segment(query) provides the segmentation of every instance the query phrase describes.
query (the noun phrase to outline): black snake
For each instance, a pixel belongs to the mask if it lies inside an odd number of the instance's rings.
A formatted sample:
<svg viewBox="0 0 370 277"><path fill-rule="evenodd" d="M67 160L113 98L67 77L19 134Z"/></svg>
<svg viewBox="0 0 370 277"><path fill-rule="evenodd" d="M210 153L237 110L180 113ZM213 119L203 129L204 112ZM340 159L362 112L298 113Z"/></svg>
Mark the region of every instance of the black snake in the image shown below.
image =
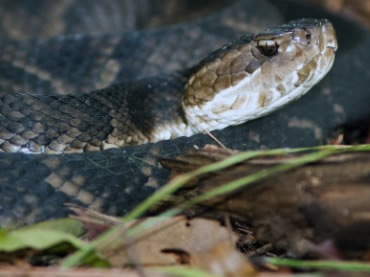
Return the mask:
<svg viewBox="0 0 370 277"><path fill-rule="evenodd" d="M28 139L34 137L48 133L49 137L61 132L67 134L64 139L75 137L78 130L70 128L81 123L72 118L66 124L54 129L55 123L52 119L48 127L36 125L26 131L23 126L28 126L41 115L34 111L39 110L46 114L55 114L81 108L84 112L87 107L80 104L87 102L94 109L85 112L90 116L96 116L103 120L84 127L94 133L98 142L102 140L98 132L105 132L107 111L99 102L93 103L87 95L78 96L78 101L71 101L69 96L45 96L40 94L49 93L89 92L120 81L120 90L135 92L139 100L129 100L130 105L141 104L147 100L140 92L168 89L182 91L185 73L173 73L176 69L192 67L197 59L231 39L240 35L247 30L254 31L253 26L273 26L289 19L305 16L323 17L323 12L306 9L286 1L273 5L263 1L244 0L232 4L218 12L194 22L156 30L99 35L95 34L62 36L56 38L21 40L9 38L1 43L1 118L2 150L18 150L20 137L12 141L8 134L21 134ZM121 214L126 212L165 181L167 172L158 166L156 156L178 153L195 145L200 146L212 140L204 135L196 135L189 138L182 138L156 143L81 154L47 155L26 155L22 153L0 153L0 221L2 225L18 222L26 223L47 218L63 216L68 212L64 207L64 202L74 202L114 214ZM330 75L306 97L274 115L236 127L232 127L213 133L227 146L241 149L258 147L295 146L311 145L324 142L328 132L339 125L359 119L366 114L369 95L364 91L366 79L366 66L368 38L367 32L338 18L332 17L333 22L343 28L354 28L351 34L345 34L351 42L343 43L345 50ZM64 14L63 22L69 22L68 13L73 5L66 1L60 13ZM17 118L25 115L31 115L19 124L7 125L7 117ZM142 124L145 114L139 109L134 109L135 116L129 118L140 118L136 125ZM179 109L175 106L157 116L161 118ZM123 6L131 1L112 1L105 4ZM44 151L38 144L31 145L26 143L29 150ZM194 45L202 45L199 49L186 53L186 49ZM13 101L13 95L22 94L24 101ZM51 105L48 111L43 110L43 98ZM92 143L88 150L104 148ZM94 6L81 1L82 8ZM73 143L75 148L80 148L81 140ZM267 38L263 47L271 48ZM141 126L143 131L152 128L148 125ZM54 145L52 151L65 151L58 148ZM118 87L112 86L113 96ZM15 112L22 107L22 114ZM158 105L164 105L164 101L158 101ZM149 136L144 134L141 142ZM15 5L5 2L10 8ZM33 93L32 97L23 94ZM16 93L9 96L9 91Z"/></svg>

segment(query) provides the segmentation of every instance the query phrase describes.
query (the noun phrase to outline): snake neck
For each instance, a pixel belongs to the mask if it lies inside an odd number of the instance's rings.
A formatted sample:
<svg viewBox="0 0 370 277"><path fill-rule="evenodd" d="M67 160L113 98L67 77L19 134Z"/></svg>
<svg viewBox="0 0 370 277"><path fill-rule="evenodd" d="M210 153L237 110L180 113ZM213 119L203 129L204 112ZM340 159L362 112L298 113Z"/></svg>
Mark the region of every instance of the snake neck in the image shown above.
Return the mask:
<svg viewBox="0 0 370 277"><path fill-rule="evenodd" d="M125 96L126 104L119 108L119 112L126 115L127 120L125 126L118 131L124 138L129 137L136 138L131 141L123 142L126 144L141 144L145 143L171 139L182 136L190 136L199 132L190 125L182 105L182 97L184 88L190 74L189 70L184 70L153 78L147 78L124 89L128 92ZM121 140L113 143L121 147Z"/></svg>

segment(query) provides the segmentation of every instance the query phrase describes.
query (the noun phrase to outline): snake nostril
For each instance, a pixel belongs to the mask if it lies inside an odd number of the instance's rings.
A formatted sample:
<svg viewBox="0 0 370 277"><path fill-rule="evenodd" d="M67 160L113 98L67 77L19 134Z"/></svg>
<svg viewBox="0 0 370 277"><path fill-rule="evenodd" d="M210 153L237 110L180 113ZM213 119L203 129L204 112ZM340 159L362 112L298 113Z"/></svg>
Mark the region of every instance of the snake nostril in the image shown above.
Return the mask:
<svg viewBox="0 0 370 277"><path fill-rule="evenodd" d="M307 33L306 35L306 39L308 43L310 43L312 35L311 37L311 33Z"/></svg>

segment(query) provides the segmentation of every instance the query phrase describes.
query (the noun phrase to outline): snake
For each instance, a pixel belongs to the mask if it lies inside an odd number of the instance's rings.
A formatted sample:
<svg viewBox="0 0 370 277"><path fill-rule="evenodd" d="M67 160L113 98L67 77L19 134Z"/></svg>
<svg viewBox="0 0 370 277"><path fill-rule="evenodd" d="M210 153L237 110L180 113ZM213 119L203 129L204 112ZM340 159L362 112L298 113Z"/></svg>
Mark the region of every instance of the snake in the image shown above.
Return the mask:
<svg viewBox="0 0 370 277"><path fill-rule="evenodd" d="M65 203L72 202L114 215L124 214L167 181L168 172L159 165L158 157L172 155L213 141L202 132L217 130L212 133L227 146L240 149L267 147L303 146L323 143L324 131L366 115L366 93L352 93L366 81L366 76L359 82L357 77L350 79L353 87L339 85L357 70L366 75L365 59L367 31L345 20L315 9L311 10L289 1L273 4L266 1L243 0L225 4L215 12L194 21L156 29L103 34L89 33L64 34L50 37L21 39L10 35L1 44L0 66L5 73L0 77L0 160L0 225L22 224L69 215ZM326 19L301 19L281 24L293 16L307 17L324 15L336 24L354 26L351 44L339 61L343 78L333 69L337 85L331 83L334 77L324 77L332 66L337 45L333 25ZM61 21L70 24L73 20L67 16L77 4L91 8L92 3L66 1L57 11L64 16ZM112 1L105 5L123 6L132 13L133 1ZM206 45L197 50L184 51L191 45ZM281 108L309 91L308 95L286 107ZM38 12L50 7L41 1ZM292 10L305 11L307 15L295 15ZM4 1L11 8L3 10L11 14L13 5ZM255 16L256 12L263 14L262 20ZM343 88L346 92L336 96ZM346 107L357 104L356 109ZM314 86L323 78L320 86ZM32 9L26 5L25 10Z"/></svg>

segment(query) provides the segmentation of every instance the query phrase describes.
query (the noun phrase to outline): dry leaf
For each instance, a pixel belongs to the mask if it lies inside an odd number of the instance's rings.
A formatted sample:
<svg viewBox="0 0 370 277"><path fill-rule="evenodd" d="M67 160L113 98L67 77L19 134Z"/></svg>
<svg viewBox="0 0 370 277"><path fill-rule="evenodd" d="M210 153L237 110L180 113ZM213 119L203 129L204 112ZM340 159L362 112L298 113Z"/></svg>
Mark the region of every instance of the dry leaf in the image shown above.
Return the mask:
<svg viewBox="0 0 370 277"><path fill-rule="evenodd" d="M192 256L191 260L191 264L196 267L202 268L216 275L228 277L249 276L257 274L254 268L247 260L246 257L236 250L233 244L232 246L229 241L222 241L210 248L203 251Z"/></svg>
<svg viewBox="0 0 370 277"><path fill-rule="evenodd" d="M201 253L205 253L221 242L229 243L234 246L237 239L235 234L232 234L227 228L222 226L216 221L196 218L189 220L181 216L171 218L167 218L162 222L144 231L139 238L128 238L126 229L122 232L122 236L118 239L116 237L112 243L108 243L104 245L99 245L99 251L113 266L120 266L136 264L145 265L162 265L189 264L193 256Z"/></svg>

